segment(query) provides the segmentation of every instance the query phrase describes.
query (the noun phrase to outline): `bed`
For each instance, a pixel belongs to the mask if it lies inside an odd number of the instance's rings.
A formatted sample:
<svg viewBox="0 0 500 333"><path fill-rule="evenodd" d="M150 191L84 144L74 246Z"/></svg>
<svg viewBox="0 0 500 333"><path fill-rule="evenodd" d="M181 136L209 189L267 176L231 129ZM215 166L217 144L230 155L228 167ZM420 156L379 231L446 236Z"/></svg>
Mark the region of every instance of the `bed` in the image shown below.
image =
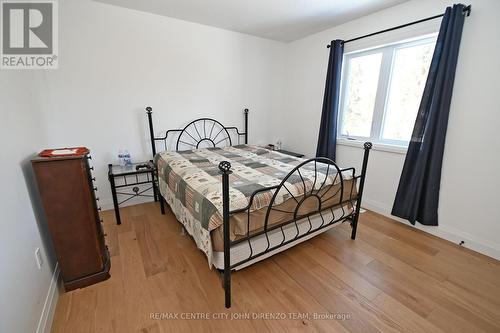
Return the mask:
<svg viewBox="0 0 500 333"><path fill-rule="evenodd" d="M366 170L371 143L365 143L362 170L358 176L354 167L341 168L332 160L321 157L302 159L248 144L248 108L244 112L245 131L241 132L234 126L226 127L216 120L209 118L196 119L181 129L168 130L163 137L155 137L153 128L152 109L148 106L147 111L152 148L157 174L161 211L164 215L164 203L168 204L178 220L192 237L200 250L206 254L209 267L214 267L221 272L225 294L225 307L231 307L231 271L243 268L315 236L343 222L350 222L352 229L351 238L355 239ZM157 151L158 143L162 143L161 150ZM167 149L170 144L175 149Z"/></svg>

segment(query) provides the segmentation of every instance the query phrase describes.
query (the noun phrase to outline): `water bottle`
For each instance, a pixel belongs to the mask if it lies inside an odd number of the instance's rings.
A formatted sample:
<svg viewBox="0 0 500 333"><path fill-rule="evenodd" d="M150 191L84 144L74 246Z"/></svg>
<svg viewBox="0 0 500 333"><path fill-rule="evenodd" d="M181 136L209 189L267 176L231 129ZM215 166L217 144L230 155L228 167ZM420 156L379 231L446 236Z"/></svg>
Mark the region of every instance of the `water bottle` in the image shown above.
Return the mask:
<svg viewBox="0 0 500 333"><path fill-rule="evenodd" d="M122 149L120 149L118 153L118 164L121 166L125 166L124 159L124 153Z"/></svg>
<svg viewBox="0 0 500 333"><path fill-rule="evenodd" d="M279 150L277 151L281 150L282 146L281 138L280 140L279 138L276 142L276 150Z"/></svg>
<svg viewBox="0 0 500 333"><path fill-rule="evenodd" d="M123 154L124 165L126 166L130 166L132 164L131 157L131 156L128 150L125 150Z"/></svg>

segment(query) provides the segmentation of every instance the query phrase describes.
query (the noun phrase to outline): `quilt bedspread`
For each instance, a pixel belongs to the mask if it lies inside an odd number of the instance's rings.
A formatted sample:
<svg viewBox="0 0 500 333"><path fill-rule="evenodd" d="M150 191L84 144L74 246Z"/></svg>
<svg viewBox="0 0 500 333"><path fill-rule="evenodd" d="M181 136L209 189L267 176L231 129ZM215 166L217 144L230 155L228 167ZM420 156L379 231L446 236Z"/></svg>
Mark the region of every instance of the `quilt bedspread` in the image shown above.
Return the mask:
<svg viewBox="0 0 500 333"><path fill-rule="evenodd" d="M194 220L201 224L199 228L209 232L219 227L222 223L222 194L221 177L218 166L221 161L228 161L232 164L230 179L230 211L247 207L251 196L255 191L280 184L292 169L305 160L251 145L239 145L220 148L211 148L172 152L161 152L154 158L160 177L176 200L180 202L192 216ZM295 173L287 180L286 184L277 195L275 201L276 205L284 202L294 196L298 196L315 188L340 182L334 168L322 163L309 163L301 167L301 174ZM276 190L264 190L255 196L250 207L250 212L260 209L269 205ZM345 181L347 175L343 175Z"/></svg>

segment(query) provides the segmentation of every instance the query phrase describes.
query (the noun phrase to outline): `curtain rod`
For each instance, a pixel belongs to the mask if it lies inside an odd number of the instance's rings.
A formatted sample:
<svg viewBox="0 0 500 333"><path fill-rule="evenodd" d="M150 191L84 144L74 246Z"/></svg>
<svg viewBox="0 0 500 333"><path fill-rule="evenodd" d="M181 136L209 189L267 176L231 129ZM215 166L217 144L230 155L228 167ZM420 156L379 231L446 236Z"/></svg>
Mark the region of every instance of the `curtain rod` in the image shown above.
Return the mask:
<svg viewBox="0 0 500 333"><path fill-rule="evenodd" d="M344 44L358 40L376 35L387 32L395 30L416 24L427 21L435 19L444 16L444 12L443 14L441 14L426 18L415 21L394 27L386 29L365 35L347 40L342 43ZM464 15L469 16L471 11L471 5L467 5L469 6L464 7L463 12ZM327 48L330 48L330 45L327 45Z"/></svg>

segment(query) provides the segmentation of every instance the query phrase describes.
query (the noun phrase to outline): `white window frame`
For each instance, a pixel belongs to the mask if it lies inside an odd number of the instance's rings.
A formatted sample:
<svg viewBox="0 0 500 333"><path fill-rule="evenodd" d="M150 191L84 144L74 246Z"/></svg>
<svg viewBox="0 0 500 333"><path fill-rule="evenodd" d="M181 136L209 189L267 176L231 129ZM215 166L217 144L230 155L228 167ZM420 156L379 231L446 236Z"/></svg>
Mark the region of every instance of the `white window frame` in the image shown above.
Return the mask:
<svg viewBox="0 0 500 333"><path fill-rule="evenodd" d="M403 149L405 150L409 143L408 141L398 140L383 139L382 136L388 98L390 91L390 86L396 50L432 42L436 43L437 34L433 34L419 37L411 40L405 40L385 45L363 50L345 53L343 57L343 67L342 72L338 124L339 124L337 137L341 143L350 143L355 146L359 143L369 140L378 145L382 145L388 147L396 147L396 151ZM350 60L356 57L373 54L382 52L382 56L373 113L370 137L365 137L342 134L343 130L346 107L347 79L349 75L350 67Z"/></svg>

